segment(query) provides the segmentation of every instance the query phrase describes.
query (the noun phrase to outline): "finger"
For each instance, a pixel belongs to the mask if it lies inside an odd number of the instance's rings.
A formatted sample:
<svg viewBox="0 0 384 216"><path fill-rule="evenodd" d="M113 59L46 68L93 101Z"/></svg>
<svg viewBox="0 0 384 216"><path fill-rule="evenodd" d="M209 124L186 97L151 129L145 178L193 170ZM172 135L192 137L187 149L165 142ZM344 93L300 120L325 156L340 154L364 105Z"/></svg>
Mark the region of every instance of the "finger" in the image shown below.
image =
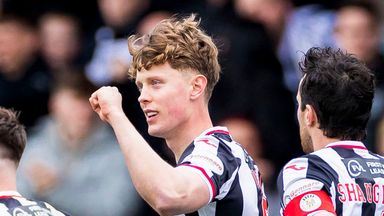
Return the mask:
<svg viewBox="0 0 384 216"><path fill-rule="evenodd" d="M96 97L92 97L89 99L92 109L96 111L100 109L99 102L98 104L98 99Z"/></svg>

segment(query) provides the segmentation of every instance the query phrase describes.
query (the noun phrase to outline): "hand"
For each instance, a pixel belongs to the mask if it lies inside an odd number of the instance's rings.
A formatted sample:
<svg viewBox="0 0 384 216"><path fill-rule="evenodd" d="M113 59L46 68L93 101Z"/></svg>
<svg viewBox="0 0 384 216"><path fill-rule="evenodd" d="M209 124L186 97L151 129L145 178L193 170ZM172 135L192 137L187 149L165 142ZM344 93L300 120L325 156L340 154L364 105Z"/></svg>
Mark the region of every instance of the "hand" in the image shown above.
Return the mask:
<svg viewBox="0 0 384 216"><path fill-rule="evenodd" d="M101 87L100 89L93 93L89 99L91 105L93 110L99 115L100 119L109 123L111 114L124 114L122 107L122 97L117 88L115 87L107 86L109 87Z"/></svg>

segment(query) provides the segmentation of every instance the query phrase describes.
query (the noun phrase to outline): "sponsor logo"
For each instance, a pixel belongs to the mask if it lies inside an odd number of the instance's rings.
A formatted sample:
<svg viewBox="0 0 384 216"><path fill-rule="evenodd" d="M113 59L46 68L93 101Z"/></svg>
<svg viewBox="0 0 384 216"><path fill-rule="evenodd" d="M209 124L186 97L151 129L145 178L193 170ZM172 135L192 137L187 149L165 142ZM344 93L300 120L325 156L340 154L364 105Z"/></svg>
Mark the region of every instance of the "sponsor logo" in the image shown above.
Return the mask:
<svg viewBox="0 0 384 216"><path fill-rule="evenodd" d="M286 189L284 200L284 204L288 204L289 201L300 195L310 191L314 191L321 190L322 186L323 188L323 183L320 182L315 180L306 179L304 180L300 180L295 183Z"/></svg>
<svg viewBox="0 0 384 216"><path fill-rule="evenodd" d="M27 206L20 206L13 209L10 209L9 212L10 212L12 216L53 216L52 212L50 210L38 205L29 205Z"/></svg>
<svg viewBox="0 0 384 216"><path fill-rule="evenodd" d="M359 162L356 160L350 160L347 165L348 172L349 172L351 176L355 177L359 176L362 172L366 172L366 171L363 166L361 166Z"/></svg>
<svg viewBox="0 0 384 216"><path fill-rule="evenodd" d="M19 208L15 208L12 213L12 216L32 216L34 215L30 214L23 210Z"/></svg>
<svg viewBox="0 0 384 216"><path fill-rule="evenodd" d="M313 194L307 194L303 196L300 201L300 209L305 212L309 212L318 209L321 205L322 203L320 198L317 195Z"/></svg>
<svg viewBox="0 0 384 216"><path fill-rule="evenodd" d="M216 173L220 175L223 174L224 170L224 166L222 162L219 158L215 157L210 157L207 155L196 154L192 154L186 158L186 161L190 161L193 164L195 164L202 167L206 167L210 169L211 171Z"/></svg>

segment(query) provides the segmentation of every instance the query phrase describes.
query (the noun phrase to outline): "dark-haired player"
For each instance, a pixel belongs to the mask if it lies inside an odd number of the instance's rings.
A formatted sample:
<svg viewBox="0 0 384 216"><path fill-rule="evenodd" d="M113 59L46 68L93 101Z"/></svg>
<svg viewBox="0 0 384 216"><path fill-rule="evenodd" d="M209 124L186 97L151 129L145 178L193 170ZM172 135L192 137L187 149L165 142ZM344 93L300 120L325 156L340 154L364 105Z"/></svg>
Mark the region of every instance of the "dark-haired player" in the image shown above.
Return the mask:
<svg viewBox="0 0 384 216"><path fill-rule="evenodd" d="M374 76L368 68L356 58L339 50L328 48L311 48L305 55L304 60L299 64L303 73L297 96L298 106L297 115L300 127L301 146L307 155L292 160L285 165L279 176L278 184L281 201L281 214L289 216L312 215L383 215L384 209L384 158L367 150L362 141L366 135L366 127L370 114L374 92Z"/></svg>

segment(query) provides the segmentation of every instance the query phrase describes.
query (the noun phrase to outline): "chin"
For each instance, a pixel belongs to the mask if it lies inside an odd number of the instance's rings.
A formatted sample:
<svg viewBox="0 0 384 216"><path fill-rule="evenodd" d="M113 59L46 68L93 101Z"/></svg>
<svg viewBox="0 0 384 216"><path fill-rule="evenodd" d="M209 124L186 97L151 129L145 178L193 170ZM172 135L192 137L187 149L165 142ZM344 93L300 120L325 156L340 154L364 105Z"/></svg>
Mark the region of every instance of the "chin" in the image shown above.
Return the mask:
<svg viewBox="0 0 384 216"><path fill-rule="evenodd" d="M150 127L148 127L148 131L147 131L149 135L155 137L162 138L164 137L160 131Z"/></svg>

